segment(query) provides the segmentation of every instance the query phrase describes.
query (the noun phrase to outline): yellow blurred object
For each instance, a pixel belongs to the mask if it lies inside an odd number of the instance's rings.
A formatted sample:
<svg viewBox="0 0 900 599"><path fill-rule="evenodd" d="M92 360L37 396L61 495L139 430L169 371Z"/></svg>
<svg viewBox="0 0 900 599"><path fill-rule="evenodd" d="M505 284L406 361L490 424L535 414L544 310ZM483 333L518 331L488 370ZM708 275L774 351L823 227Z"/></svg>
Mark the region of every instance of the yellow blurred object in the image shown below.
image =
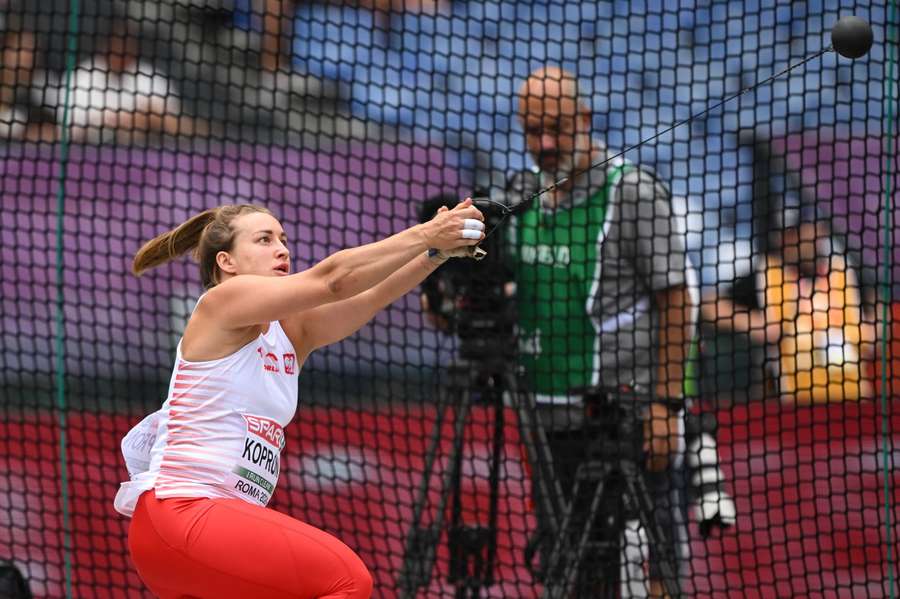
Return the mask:
<svg viewBox="0 0 900 599"><path fill-rule="evenodd" d="M829 273L812 279L801 278L796 268L782 265L776 258L768 258L766 272L766 322L781 322L779 387L782 398L800 403L845 401L871 397L873 393L871 382L863 378L861 359L862 325L863 327L860 289L850 281L844 258L836 256L831 258Z"/></svg>

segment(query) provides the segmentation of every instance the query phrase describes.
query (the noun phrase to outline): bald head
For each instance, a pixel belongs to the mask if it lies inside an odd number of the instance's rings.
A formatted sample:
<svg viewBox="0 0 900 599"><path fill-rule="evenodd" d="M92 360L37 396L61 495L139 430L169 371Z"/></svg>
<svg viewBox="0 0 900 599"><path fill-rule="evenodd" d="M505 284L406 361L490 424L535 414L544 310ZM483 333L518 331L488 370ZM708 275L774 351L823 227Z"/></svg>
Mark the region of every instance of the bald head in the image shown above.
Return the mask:
<svg viewBox="0 0 900 599"><path fill-rule="evenodd" d="M563 176L589 158L590 144L590 113L588 108L579 98L577 81L571 73L557 67L543 67L533 72L521 86L518 95L518 116L525 132L528 149L541 169L553 175Z"/></svg>
<svg viewBox="0 0 900 599"><path fill-rule="evenodd" d="M588 113L587 107L579 100L577 80L571 73L557 67L545 67L534 71L522 85L519 91L519 117L525 119L530 113L541 114L552 113L559 116L575 116L581 112Z"/></svg>

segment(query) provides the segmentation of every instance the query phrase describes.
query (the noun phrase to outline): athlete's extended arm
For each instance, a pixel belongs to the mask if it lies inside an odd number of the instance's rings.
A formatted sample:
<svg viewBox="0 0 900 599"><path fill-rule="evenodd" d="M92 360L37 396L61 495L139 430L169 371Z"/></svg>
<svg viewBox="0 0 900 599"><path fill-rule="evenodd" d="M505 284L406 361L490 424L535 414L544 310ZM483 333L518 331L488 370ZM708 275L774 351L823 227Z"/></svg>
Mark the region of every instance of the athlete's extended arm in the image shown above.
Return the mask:
<svg viewBox="0 0 900 599"><path fill-rule="evenodd" d="M296 348L299 355L304 357L317 348L336 342L354 333L367 323L381 310L415 288L442 263L438 260L428 257L423 253L392 274L384 281L360 294L348 299L320 306L291 318L289 326L296 324L300 347Z"/></svg>
<svg viewBox="0 0 900 599"><path fill-rule="evenodd" d="M337 252L309 269L286 277L271 277L251 275L236 276L210 290L198 307L229 329L236 329L283 319L322 305L347 299L373 287L429 248L447 250L466 245L476 245L481 239L462 239L461 234L466 218L482 220L482 214L467 200L453 209L437 215L429 222L415 226L381 241Z"/></svg>

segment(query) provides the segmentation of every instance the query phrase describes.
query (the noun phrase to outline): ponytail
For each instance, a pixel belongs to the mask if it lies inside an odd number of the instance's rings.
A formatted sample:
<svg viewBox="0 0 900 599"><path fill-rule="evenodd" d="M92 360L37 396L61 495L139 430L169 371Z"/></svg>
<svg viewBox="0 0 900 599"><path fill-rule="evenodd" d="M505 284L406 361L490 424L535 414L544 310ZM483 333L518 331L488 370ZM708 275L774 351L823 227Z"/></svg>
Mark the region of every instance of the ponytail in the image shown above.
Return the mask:
<svg viewBox="0 0 900 599"><path fill-rule="evenodd" d="M221 251L231 251L235 234L232 224L234 219L246 213L257 212L271 213L265 208L244 204L224 206L207 210L194 216L176 228L160 235L144 244L135 255L132 266L132 271L137 277L147 270L166 263L190 251L200 264L201 278L204 288L209 289L218 283L218 269L216 263L216 255Z"/></svg>
<svg viewBox="0 0 900 599"><path fill-rule="evenodd" d="M217 209L209 209L191 218L176 228L162 234L147 242L139 249L134 258L131 271L138 277L145 271L166 263L190 251L196 250L204 230L215 219Z"/></svg>

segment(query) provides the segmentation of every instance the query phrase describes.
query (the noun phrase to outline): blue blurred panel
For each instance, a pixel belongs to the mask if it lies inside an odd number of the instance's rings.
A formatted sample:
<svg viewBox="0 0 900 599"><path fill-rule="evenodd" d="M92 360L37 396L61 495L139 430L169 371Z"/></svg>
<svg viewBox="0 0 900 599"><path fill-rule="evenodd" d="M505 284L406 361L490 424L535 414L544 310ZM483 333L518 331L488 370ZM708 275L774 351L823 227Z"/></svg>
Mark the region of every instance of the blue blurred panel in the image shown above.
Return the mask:
<svg viewBox="0 0 900 599"><path fill-rule="evenodd" d="M398 88L371 82L365 83L359 82L352 84L351 89L352 99L350 103L351 111L354 115L372 120L379 123L396 123L399 119L399 107L400 101Z"/></svg>
<svg viewBox="0 0 900 599"><path fill-rule="evenodd" d="M463 4L465 12L464 17L473 22L491 21L495 22L510 21L515 19L515 2L511 2L498 0L488 0L481 2L467 2Z"/></svg>
<svg viewBox="0 0 900 599"><path fill-rule="evenodd" d="M301 3L294 18L293 55L294 64L303 71L315 76L350 82L356 69L371 62L372 50L384 46L385 41L376 28L372 12L367 10L311 3Z"/></svg>
<svg viewBox="0 0 900 599"><path fill-rule="evenodd" d="M300 11L308 16L297 36L310 71L352 82L353 112L382 123L415 128L415 134L458 144L482 165L486 152L495 170L528 163L521 132L515 118L515 93L532 68L556 63L577 73L584 97L591 101L596 129L614 150L648 137L801 59L827 42L828 29L840 13L884 14L882 6L864 7L842 0L835 5L819 0L791 3L772 0L719 0L699 4L690 0L606 0L601 2L550 0L494 0L451 4L450 15L394 14L388 36L382 38L356 10L303 6ZM736 228L747 218L747 189L739 186L730 147L741 128L760 128L776 136L791 126L811 128L849 122L860 128L880 126L880 88L853 82L884 80L876 64L842 62L830 54L769 85L764 86L635 151L636 157L672 177L672 189L714 203L718 194L730 194ZM883 48L875 47L870 60L883 60Z"/></svg>
<svg viewBox="0 0 900 599"><path fill-rule="evenodd" d="M232 23L234 27L238 29L249 30L254 25L253 21L252 0L235 0L232 13Z"/></svg>
<svg viewBox="0 0 900 599"><path fill-rule="evenodd" d="M387 45L392 49L401 52L410 68L446 72L448 68L447 58L462 39L472 37L476 39L480 37L480 28L477 23L470 22L446 15L425 15L408 12L393 18Z"/></svg>
<svg viewBox="0 0 900 599"><path fill-rule="evenodd" d="M643 10L642 3L638 0L612 0L614 14L619 15L640 14Z"/></svg>

